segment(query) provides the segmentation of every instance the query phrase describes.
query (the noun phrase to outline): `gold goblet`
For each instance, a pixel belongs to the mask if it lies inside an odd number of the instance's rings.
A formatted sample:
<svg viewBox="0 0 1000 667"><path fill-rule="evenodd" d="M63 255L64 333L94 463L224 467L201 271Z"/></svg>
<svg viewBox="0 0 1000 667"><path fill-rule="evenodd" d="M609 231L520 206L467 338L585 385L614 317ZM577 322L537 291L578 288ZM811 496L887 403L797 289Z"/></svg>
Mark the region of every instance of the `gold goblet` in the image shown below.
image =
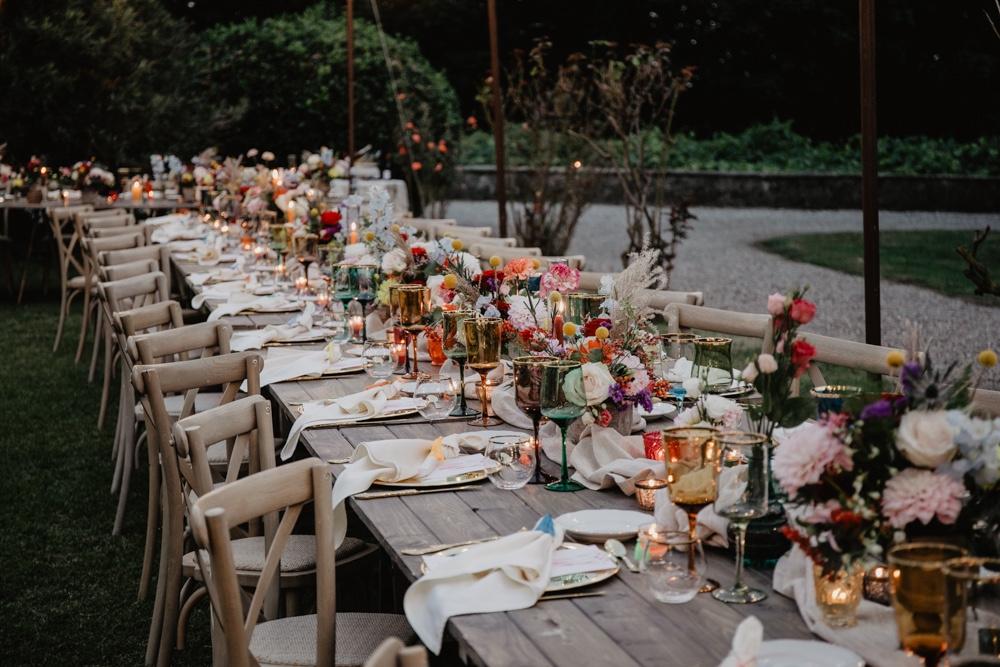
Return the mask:
<svg viewBox="0 0 1000 667"><path fill-rule="evenodd" d="M547 484L556 478L543 472L541 468L541 458L539 428L541 417L541 385L542 375L544 364L558 360L554 357L548 356L523 356L512 359L513 367L515 398L516 405L522 410L529 415L532 421L535 452L535 470L529 484Z"/></svg>
<svg viewBox="0 0 1000 667"><path fill-rule="evenodd" d="M662 433L664 458L671 501L687 513L691 539L697 538L697 514L705 507L715 502L718 495L718 476L721 466L721 452L717 439L718 429L711 427L682 427L665 428ZM718 587L719 583L707 578L702 591L709 592Z"/></svg>
<svg viewBox="0 0 1000 667"><path fill-rule="evenodd" d="M400 327L407 333L412 343L412 363L411 372L402 378L408 380L415 380L429 378L429 375L420 373L418 369L417 338L419 334L425 327L425 318L430 314L431 298L430 288L419 285L404 285L398 287L395 292L397 303Z"/></svg>
<svg viewBox="0 0 1000 667"><path fill-rule="evenodd" d="M471 310L442 311L443 321L442 345L446 356L455 361L459 369L459 391L457 403L449 416L467 417L479 416L479 412L468 407L465 394L464 371L468 356L464 335L463 322L468 319L475 317L475 312Z"/></svg>
<svg viewBox="0 0 1000 667"><path fill-rule="evenodd" d="M602 305L609 298L604 295L579 292L574 292L566 295L568 306L567 316L569 321L582 325L588 321L601 315L602 311Z"/></svg>
<svg viewBox="0 0 1000 667"><path fill-rule="evenodd" d="M486 427L503 423L498 419L489 417L489 399L487 385L487 376L491 371L499 366L502 341L502 320L498 318L480 318L465 319L463 323L466 338L467 360L468 366L480 374L481 381L479 387L480 400L482 404L482 419L471 423L482 427Z"/></svg>

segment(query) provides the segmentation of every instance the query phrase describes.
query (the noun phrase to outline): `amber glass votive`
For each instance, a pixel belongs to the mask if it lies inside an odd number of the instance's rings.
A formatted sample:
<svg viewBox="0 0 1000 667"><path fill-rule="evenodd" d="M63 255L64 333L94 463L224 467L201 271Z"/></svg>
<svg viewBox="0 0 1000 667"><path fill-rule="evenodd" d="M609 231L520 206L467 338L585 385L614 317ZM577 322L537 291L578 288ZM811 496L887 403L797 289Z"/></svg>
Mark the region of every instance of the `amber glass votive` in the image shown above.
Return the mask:
<svg viewBox="0 0 1000 667"><path fill-rule="evenodd" d="M637 481L635 484L635 497L640 509L647 511L651 511L655 510L655 497L656 491L667 486L667 480L654 478Z"/></svg>

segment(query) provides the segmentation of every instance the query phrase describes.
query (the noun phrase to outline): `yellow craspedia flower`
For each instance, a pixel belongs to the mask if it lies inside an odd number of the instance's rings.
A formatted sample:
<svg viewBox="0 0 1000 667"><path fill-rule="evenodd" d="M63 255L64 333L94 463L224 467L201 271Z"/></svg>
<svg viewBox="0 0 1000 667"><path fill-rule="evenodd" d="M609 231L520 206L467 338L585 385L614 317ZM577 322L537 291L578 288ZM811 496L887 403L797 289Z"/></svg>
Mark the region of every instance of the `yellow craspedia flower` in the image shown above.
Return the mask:
<svg viewBox="0 0 1000 667"><path fill-rule="evenodd" d="M552 304L557 304L562 301L562 297L561 292L555 291L549 294L549 299Z"/></svg>
<svg viewBox="0 0 1000 667"><path fill-rule="evenodd" d="M977 356L977 360L979 364L986 368L991 368L997 365L998 361L998 356L996 352L990 349L983 349Z"/></svg>
<svg viewBox="0 0 1000 667"><path fill-rule="evenodd" d="M457 286L458 282L457 276L453 274L448 274L444 276L442 284L447 289L453 289Z"/></svg>
<svg viewBox="0 0 1000 667"><path fill-rule="evenodd" d="M369 230L365 232L364 237L365 241L370 242L374 240L375 238L375 234L374 232Z"/></svg>
<svg viewBox="0 0 1000 667"><path fill-rule="evenodd" d="M595 331L595 337L599 340L604 340L608 338L611 332L604 326L599 326Z"/></svg>
<svg viewBox="0 0 1000 667"><path fill-rule="evenodd" d="M541 267L541 263L539 259L535 258L532 258L531 261L533 269L537 270Z"/></svg>
<svg viewBox="0 0 1000 667"><path fill-rule="evenodd" d="M572 322L566 322L563 326L563 332L564 336L572 338L576 336L578 328L576 324Z"/></svg>
<svg viewBox="0 0 1000 667"><path fill-rule="evenodd" d="M315 217L319 216L319 211L318 209L314 207L315 208L310 209L310 215L311 217Z"/></svg>
<svg viewBox="0 0 1000 667"><path fill-rule="evenodd" d="M905 362L905 355L900 350L894 350L889 352L886 358L886 362L889 367L894 368L902 367Z"/></svg>
<svg viewBox="0 0 1000 667"><path fill-rule="evenodd" d="M457 252L461 251L463 249L464 245L462 241L457 239L454 239L451 244L452 249Z"/></svg>
<svg viewBox="0 0 1000 667"><path fill-rule="evenodd" d="M398 234L399 233L401 228L398 224L393 224L390 229L394 234Z"/></svg>
<svg viewBox="0 0 1000 667"><path fill-rule="evenodd" d="M489 265L494 268L498 268L502 264L502 260L499 256L495 255L489 258Z"/></svg>

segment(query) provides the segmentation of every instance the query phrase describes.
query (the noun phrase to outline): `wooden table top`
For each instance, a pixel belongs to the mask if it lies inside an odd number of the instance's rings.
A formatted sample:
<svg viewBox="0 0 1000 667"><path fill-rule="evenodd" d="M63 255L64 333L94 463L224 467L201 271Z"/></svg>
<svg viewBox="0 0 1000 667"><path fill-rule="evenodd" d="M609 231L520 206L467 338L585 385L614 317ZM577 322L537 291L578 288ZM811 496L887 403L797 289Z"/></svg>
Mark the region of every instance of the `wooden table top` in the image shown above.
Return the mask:
<svg viewBox="0 0 1000 667"><path fill-rule="evenodd" d="M756 615L765 626L765 639L812 639L793 601L771 591L770 571L745 571L746 583L770 592L762 603L746 606L726 605L703 593L684 605L659 604L651 595L642 576L623 569L618 576L598 585L604 596L541 602L525 610L453 617L445 630L458 642L460 655L469 664L497 667L608 665L624 666L673 664L688 667L715 665L728 653L735 628L747 615ZM594 508L638 509L634 499L615 490L556 493L531 485L515 491L500 490L486 481L477 490L369 500L348 500L349 509L364 523L395 565L411 582L420 576L420 557L401 555L401 549L507 534L533 525L540 516ZM298 452L325 460L347 458L361 442L394 438L432 438L476 429L463 420L429 423L421 419L405 419L390 425L362 425L309 429L302 433ZM277 383L264 388L276 406L282 434L294 419L293 408L304 401L342 396L358 391L371 383L367 376L361 374L335 378ZM706 548L710 576L728 586L734 574L733 557L720 549ZM226 318L239 328L274 323L275 315ZM556 474L558 465L545 459L545 468ZM344 466L330 465L335 476ZM178 265L183 272L191 265Z"/></svg>

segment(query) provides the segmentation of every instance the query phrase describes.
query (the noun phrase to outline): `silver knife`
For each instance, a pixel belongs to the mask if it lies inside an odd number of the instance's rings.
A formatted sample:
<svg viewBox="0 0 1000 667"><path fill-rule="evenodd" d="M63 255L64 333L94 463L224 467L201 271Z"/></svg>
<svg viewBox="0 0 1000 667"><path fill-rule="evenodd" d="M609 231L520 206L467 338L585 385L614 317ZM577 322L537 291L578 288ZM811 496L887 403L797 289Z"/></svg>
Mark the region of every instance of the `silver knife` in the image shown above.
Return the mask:
<svg viewBox="0 0 1000 667"><path fill-rule="evenodd" d="M480 489L482 487L470 485L464 486L457 486L422 489L410 488L397 490L373 492L366 492L353 495L352 498L361 500L416 495L454 491L459 491Z"/></svg>
<svg viewBox="0 0 1000 667"><path fill-rule="evenodd" d="M425 547L405 548L400 550L400 554L412 556L426 555L454 548L489 542L499 539L499 535L494 537L483 538L452 543L437 544Z"/></svg>

